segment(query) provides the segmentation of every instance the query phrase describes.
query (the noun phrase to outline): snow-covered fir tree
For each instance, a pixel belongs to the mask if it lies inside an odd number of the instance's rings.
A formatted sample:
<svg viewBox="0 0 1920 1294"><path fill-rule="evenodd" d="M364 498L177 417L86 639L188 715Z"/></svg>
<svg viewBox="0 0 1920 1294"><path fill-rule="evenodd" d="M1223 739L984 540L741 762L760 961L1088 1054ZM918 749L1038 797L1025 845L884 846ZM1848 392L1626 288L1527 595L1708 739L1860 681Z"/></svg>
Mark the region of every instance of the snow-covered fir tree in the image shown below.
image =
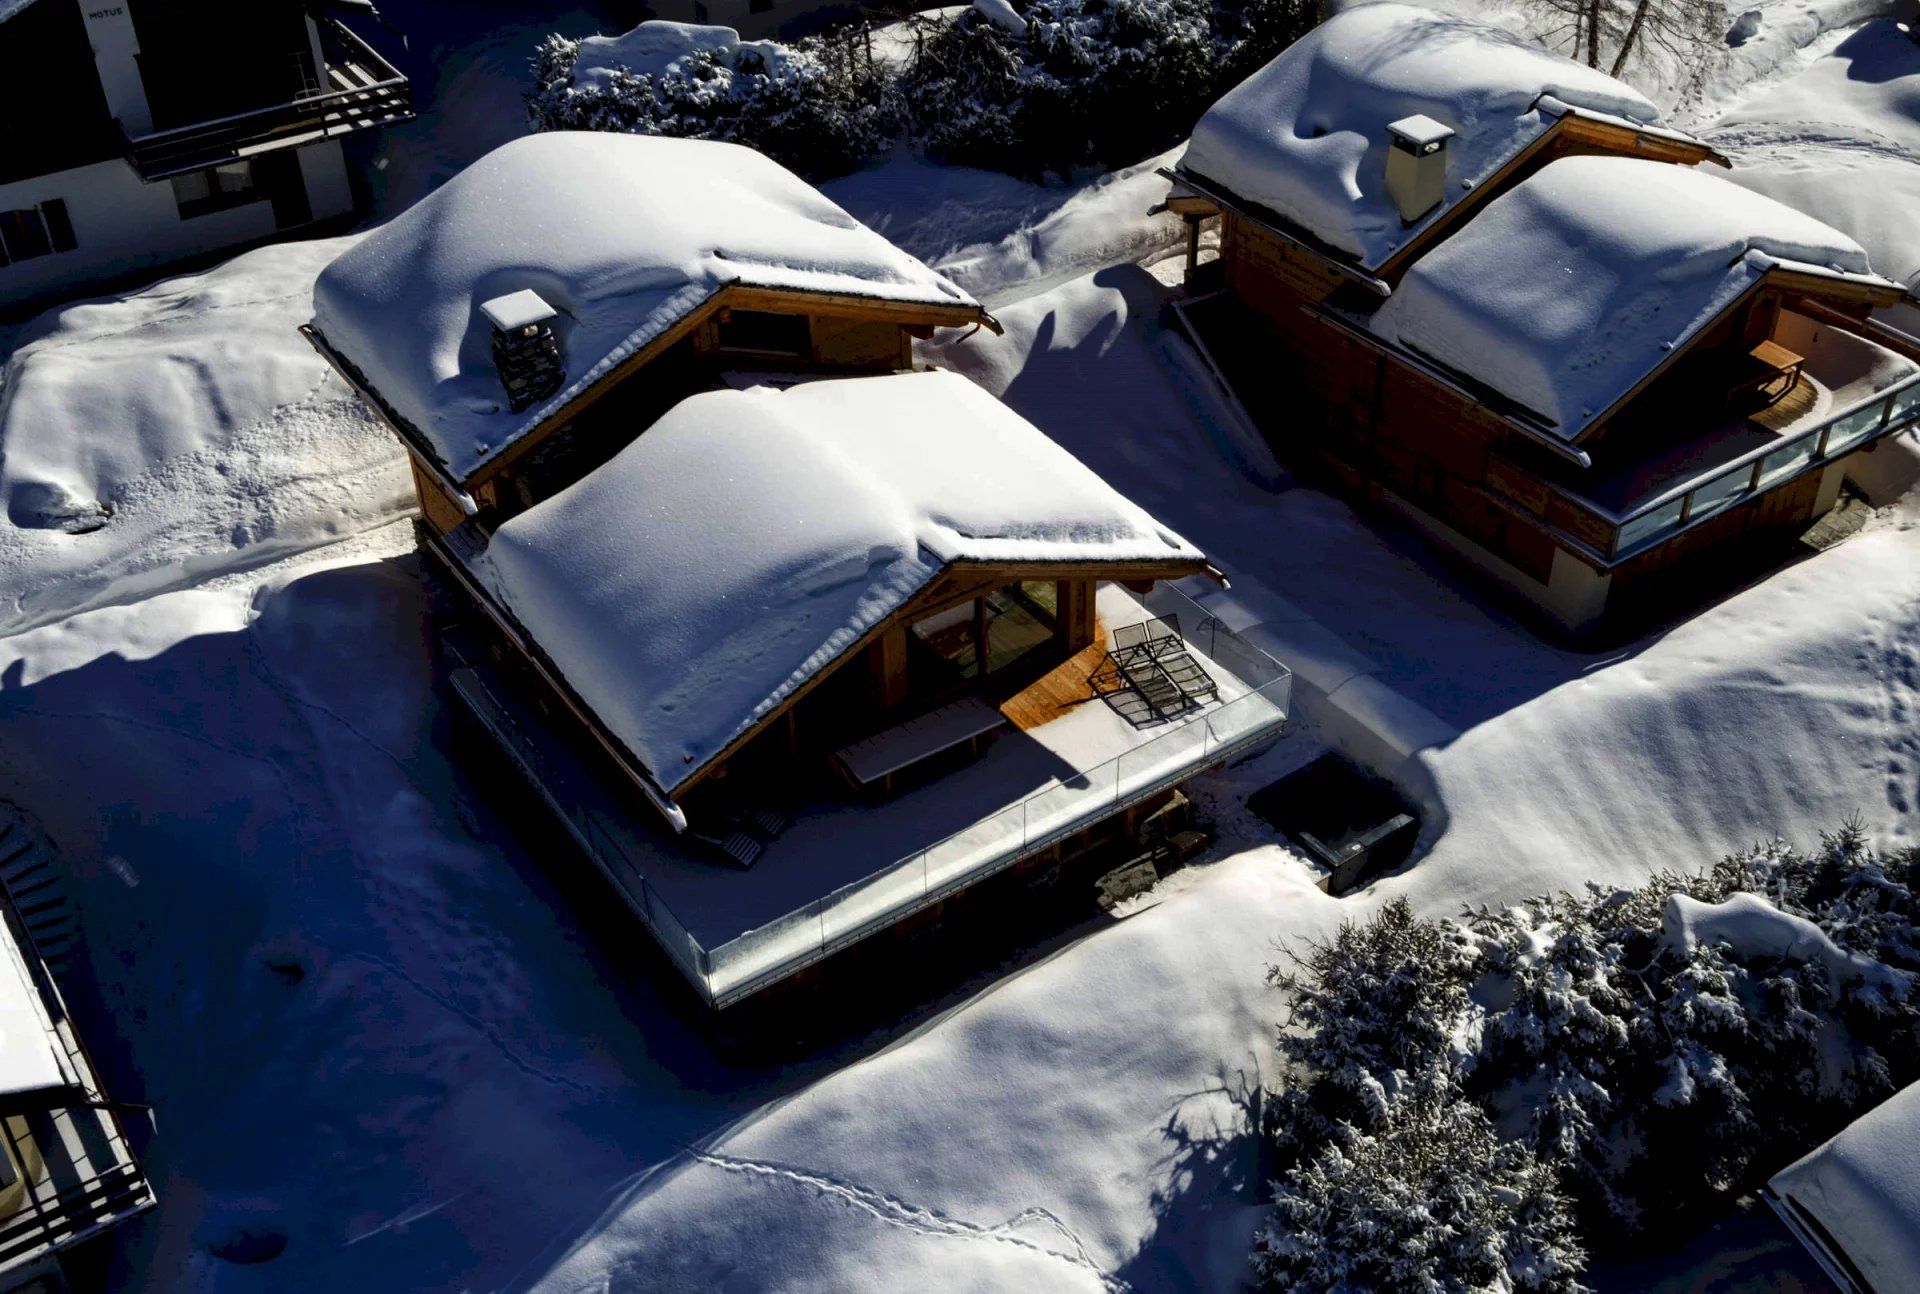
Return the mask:
<svg viewBox="0 0 1920 1294"><path fill-rule="evenodd" d="M1113 167L1138 161L1183 139L1210 102L1313 25L1314 7L1301 0L981 0L973 7L937 25L902 78L902 100L915 140L939 160L1037 175L1085 166Z"/></svg>
<svg viewBox="0 0 1920 1294"><path fill-rule="evenodd" d="M1273 1212L1255 1240L1254 1269L1268 1289L1306 1294L1447 1294L1500 1289L1526 1294L1573 1294L1583 1288L1576 1277L1586 1262L1552 1170L1540 1164L1525 1146L1499 1137L1481 1109L1465 1099L1430 1092L1403 1098L1378 1128L1363 1132L1348 1125L1275 1183Z"/></svg>
<svg viewBox="0 0 1920 1294"><path fill-rule="evenodd" d="M1380 1237L1423 1262L1437 1289L1463 1288L1448 1238L1459 1219L1435 1214L1427 1235L1409 1201L1441 1186L1458 1202L1474 1195L1455 1179L1431 1177L1415 1155L1397 1170L1393 1155L1452 1136L1460 1162L1490 1173L1539 1172L1543 1201L1567 1192L1587 1243L1608 1247L1655 1229L1687 1227L1920 1075L1920 965L1915 888L1920 852L1877 857L1854 827L1803 853L1777 842L1734 855L1699 876L1659 875L1636 889L1563 894L1457 921L1421 921L1400 901L1272 973L1293 1004L1278 1046L1288 1074L1267 1122L1277 1168L1276 1214L1255 1255L1273 1289L1363 1288L1357 1273L1378 1271ZM1561 1235L1564 1212L1543 1204L1532 1224L1475 1211L1476 1235ZM1456 1104L1483 1116L1487 1135L1524 1158L1495 1162L1476 1150L1472 1120L1445 1112ZM1549 1248L1540 1280L1572 1280L1578 1269L1577 1248ZM1360 1221L1322 1234L1308 1268L1307 1229L1344 1211Z"/></svg>

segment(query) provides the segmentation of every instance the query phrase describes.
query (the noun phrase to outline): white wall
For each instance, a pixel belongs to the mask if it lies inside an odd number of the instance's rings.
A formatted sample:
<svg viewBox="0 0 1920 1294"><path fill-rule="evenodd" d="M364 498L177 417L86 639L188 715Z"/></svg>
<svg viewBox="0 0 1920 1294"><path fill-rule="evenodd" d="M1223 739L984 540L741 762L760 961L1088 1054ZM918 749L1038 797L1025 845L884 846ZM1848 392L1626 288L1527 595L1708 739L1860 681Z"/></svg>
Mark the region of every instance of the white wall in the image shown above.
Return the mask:
<svg viewBox="0 0 1920 1294"><path fill-rule="evenodd" d="M109 111L119 120L130 135L144 134L152 129L151 115L135 58L139 44L125 0L59 0L80 5Z"/></svg>
<svg viewBox="0 0 1920 1294"><path fill-rule="evenodd" d="M0 211L35 206L55 198L64 200L74 227L76 249L0 266L0 307L119 275L160 268L170 261L270 237L277 233L271 202L264 197L245 205L181 220L170 181L144 183L127 162L115 160L0 186ZM298 155L316 221L351 213L353 201L340 142L331 140L303 147Z"/></svg>
<svg viewBox="0 0 1920 1294"><path fill-rule="evenodd" d="M350 213L354 208L354 201L343 149L339 140L326 140L299 149L297 154L315 221L324 220Z"/></svg>

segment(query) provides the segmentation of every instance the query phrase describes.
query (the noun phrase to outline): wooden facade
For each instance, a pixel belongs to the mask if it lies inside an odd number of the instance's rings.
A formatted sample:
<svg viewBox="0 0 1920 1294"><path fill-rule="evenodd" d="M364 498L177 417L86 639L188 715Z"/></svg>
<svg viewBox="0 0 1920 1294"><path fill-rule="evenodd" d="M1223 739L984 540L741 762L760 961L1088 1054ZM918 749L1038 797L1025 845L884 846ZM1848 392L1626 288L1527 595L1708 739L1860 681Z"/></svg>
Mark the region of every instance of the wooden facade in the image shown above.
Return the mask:
<svg viewBox="0 0 1920 1294"><path fill-rule="evenodd" d="M1804 528L1831 502L1836 481L1819 473L1784 483L1641 553L1620 556L1620 523L1586 497L1588 483L1650 451L1655 435L1674 443L1676 426L1706 429L1725 419L1725 394L1698 380L1711 357L1733 355L1771 338L1789 310L1899 350L1904 341L1874 334L1867 313L1900 297L1897 289L1778 269L1662 362L1572 443L1562 443L1512 400L1372 335L1364 321L1419 256L1469 219L1476 208L1556 158L1586 153L1608 153L1676 163L1721 160L1706 147L1570 114L1375 271L1363 270L1295 228L1219 193L1184 193L1171 206L1194 224L1214 216L1220 220L1220 282L1239 311L1201 338L1221 372L1245 374L1235 393L1285 458L1316 464L1348 492L1384 501L1434 529L1570 628L1582 629L1659 576L1703 558L1735 536Z"/></svg>

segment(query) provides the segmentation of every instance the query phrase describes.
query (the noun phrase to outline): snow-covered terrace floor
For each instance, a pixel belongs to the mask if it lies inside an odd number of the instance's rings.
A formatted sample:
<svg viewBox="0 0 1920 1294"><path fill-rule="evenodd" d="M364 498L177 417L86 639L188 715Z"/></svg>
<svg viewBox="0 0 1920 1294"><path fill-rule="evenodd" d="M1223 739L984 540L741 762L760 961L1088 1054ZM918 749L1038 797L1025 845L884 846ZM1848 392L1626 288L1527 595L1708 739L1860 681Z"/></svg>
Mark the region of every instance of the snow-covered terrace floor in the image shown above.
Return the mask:
<svg viewBox="0 0 1920 1294"><path fill-rule="evenodd" d="M535 730L529 715L515 714L514 722L541 748L534 777L698 989L722 1006L805 966L1203 769L1277 735L1288 717L1291 676L1281 664L1241 640L1174 589L1161 585L1143 598L1115 585L1102 585L1095 604L1106 631L1168 613L1179 615L1191 653L1218 685L1218 697L1170 719L1137 723L1131 708L1093 699L1038 727L1003 729L978 760L888 799L818 798L797 805L790 824L750 869L738 870L693 851L645 815L612 809L619 797Z"/></svg>
<svg viewBox="0 0 1920 1294"><path fill-rule="evenodd" d="M1670 427L1665 433L1674 442L1666 449L1620 466L1580 486L1582 496L1624 517L1679 488L1706 480L1758 456L1778 455L1783 469L1813 459L1816 444L1799 444L1832 421L1843 423L1829 439L1828 453L1874 433L1882 396L1920 374L1920 366L1864 337L1788 315L1784 340L1805 359L1800 385L1773 406L1747 417L1732 418L1696 434L1676 436ZM1640 416L1660 419L1660 410L1649 410ZM1805 448L1805 456L1787 450L1790 445ZM1903 412L1911 400L1899 401Z"/></svg>

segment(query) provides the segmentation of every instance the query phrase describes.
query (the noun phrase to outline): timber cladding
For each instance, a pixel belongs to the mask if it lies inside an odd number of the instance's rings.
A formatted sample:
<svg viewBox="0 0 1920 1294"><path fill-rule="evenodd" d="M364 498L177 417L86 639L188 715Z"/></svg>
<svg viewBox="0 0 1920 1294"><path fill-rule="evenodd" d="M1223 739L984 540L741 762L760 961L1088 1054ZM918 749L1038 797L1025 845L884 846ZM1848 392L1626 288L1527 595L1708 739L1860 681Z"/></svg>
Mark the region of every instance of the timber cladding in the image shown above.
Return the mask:
<svg viewBox="0 0 1920 1294"><path fill-rule="evenodd" d="M1229 287L1240 300L1268 315L1284 327L1290 322L1284 317L1300 303L1322 303L1346 278L1315 253L1266 229L1250 219L1230 211L1223 213L1223 255Z"/></svg>

